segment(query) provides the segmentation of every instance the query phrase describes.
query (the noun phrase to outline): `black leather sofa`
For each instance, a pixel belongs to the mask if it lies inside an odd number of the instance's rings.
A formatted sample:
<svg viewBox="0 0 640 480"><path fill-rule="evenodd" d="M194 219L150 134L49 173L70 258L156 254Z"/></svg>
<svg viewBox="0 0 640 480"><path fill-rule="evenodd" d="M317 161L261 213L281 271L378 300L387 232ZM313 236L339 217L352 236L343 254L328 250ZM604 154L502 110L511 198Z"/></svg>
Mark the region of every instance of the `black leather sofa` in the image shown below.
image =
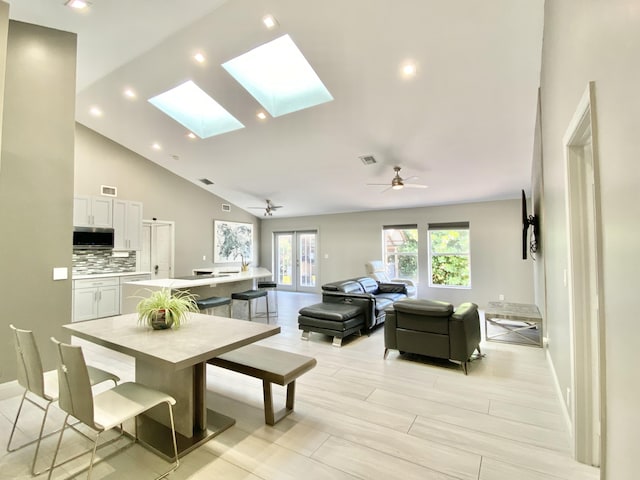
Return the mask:
<svg viewBox="0 0 640 480"><path fill-rule="evenodd" d="M407 299L398 302L389 307L387 311L385 326L385 347L384 358L387 357L389 349L395 349L399 351L452 360L461 365L466 376L467 364L475 350L481 356L480 348L481 334L478 310L477 305L469 302L460 304L454 311L453 305L447 302L415 299Z"/></svg>
<svg viewBox="0 0 640 480"><path fill-rule="evenodd" d="M379 283L369 277L357 277L322 285L322 303L315 304L301 309L298 316L299 329L303 331L302 338L307 340L311 332L323 333L334 337L333 346L340 346L343 338L354 333L362 332L369 333L371 329L383 323L385 316L385 309L390 306L396 301L407 298L406 284L397 283Z"/></svg>

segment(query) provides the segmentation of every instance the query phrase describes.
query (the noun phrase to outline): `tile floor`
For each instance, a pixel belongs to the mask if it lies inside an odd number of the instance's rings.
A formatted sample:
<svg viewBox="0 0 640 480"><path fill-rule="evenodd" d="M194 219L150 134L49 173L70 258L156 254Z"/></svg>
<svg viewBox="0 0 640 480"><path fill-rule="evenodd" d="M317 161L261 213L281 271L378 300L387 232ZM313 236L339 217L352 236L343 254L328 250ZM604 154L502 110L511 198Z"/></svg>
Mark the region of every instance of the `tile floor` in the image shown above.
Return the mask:
<svg viewBox="0 0 640 480"><path fill-rule="evenodd" d="M411 356L401 357L393 350L385 361L382 328L369 336L346 338L341 349L332 347L330 337L312 333L310 342L301 341L296 321L298 308L319 301L319 295L279 292L279 317L282 333L261 342L266 345L317 357L318 366L297 380L295 412L272 428L263 423L261 381L209 365L207 374L209 406L237 419L236 425L182 459L180 467L169 479L286 480L370 479L507 480L596 480L600 471L571 460L566 426L543 349L483 341L484 358L473 362L466 377L457 365ZM136 444L96 465L92 479L151 479L168 467L168 463ZM133 379L133 364L131 358L82 341L88 362L118 373L124 379ZM0 456L0 480L30 478L29 468L34 446ZM0 440L5 446L21 392L14 382L0 385ZM18 442L36 434L41 413L31 406L19 433ZM79 472L88 460L88 456L57 469L53 478L62 478ZM62 456L87 445L76 433L65 434ZM57 435L43 440L40 468L50 462ZM61 413L54 408L46 428L53 430L63 421ZM284 402L284 389L274 385L276 402ZM98 450L101 457L112 453Z"/></svg>

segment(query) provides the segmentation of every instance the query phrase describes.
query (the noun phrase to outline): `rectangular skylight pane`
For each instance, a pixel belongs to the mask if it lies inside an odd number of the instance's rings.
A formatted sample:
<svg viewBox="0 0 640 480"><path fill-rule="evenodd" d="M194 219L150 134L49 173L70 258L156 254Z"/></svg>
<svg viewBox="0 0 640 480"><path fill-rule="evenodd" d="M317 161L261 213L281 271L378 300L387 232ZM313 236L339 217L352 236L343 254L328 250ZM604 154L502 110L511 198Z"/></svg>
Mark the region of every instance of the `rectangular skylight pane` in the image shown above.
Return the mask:
<svg viewBox="0 0 640 480"><path fill-rule="evenodd" d="M176 87L149 99L150 103L197 135L202 139L239 129L245 126L241 123L192 81L188 81Z"/></svg>
<svg viewBox="0 0 640 480"><path fill-rule="evenodd" d="M274 117L279 116L334 100L332 96L301 52L288 35L285 35L258 47L221 65Z"/></svg>

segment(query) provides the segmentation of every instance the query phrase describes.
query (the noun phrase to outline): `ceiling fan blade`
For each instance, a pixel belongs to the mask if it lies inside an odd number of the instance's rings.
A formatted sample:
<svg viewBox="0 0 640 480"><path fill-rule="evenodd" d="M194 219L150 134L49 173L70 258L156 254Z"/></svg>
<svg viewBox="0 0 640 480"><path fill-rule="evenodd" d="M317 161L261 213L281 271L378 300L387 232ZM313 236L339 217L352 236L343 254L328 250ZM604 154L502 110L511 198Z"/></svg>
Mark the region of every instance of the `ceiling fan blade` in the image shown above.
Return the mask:
<svg viewBox="0 0 640 480"><path fill-rule="evenodd" d="M415 184L410 183L406 183L405 182L404 187L411 188L423 188L421 189L428 188L428 186L427 185Z"/></svg>
<svg viewBox="0 0 640 480"><path fill-rule="evenodd" d="M370 184L366 184L366 186L376 186L374 187L383 186L389 186L389 183L380 184L376 184L368 183Z"/></svg>

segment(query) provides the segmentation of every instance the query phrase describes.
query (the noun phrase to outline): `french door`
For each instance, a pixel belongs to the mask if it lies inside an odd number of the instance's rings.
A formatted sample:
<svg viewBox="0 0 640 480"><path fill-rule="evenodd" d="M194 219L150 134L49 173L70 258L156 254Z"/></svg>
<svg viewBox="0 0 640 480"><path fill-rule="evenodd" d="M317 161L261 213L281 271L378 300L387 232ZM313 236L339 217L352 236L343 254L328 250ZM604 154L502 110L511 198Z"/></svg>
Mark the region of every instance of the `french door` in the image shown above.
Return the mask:
<svg viewBox="0 0 640 480"><path fill-rule="evenodd" d="M315 292L317 283L317 230L303 231L274 232L274 278L280 288L287 290L305 292Z"/></svg>

